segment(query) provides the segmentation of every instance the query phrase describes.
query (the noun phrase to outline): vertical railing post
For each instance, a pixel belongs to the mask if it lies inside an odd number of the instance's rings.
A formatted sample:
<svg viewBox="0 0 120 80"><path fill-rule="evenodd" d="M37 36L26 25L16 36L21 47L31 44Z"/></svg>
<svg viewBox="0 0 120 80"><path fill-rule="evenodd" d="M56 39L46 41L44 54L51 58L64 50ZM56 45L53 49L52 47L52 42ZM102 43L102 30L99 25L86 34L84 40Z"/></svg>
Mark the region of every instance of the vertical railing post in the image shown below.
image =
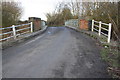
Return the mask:
<svg viewBox="0 0 120 80"><path fill-rule="evenodd" d="M99 37L101 34L101 20L99 23Z"/></svg>
<svg viewBox="0 0 120 80"><path fill-rule="evenodd" d="M111 33L111 25L113 24L109 23L108 35L108 43L110 43Z"/></svg>
<svg viewBox="0 0 120 80"><path fill-rule="evenodd" d="M92 30L93 32L94 24L94 20L92 20Z"/></svg>
<svg viewBox="0 0 120 80"><path fill-rule="evenodd" d="M33 22L30 22L31 26L30 24L31 30L32 33L33 31Z"/></svg>
<svg viewBox="0 0 120 80"><path fill-rule="evenodd" d="M15 25L12 25L12 27L14 39L16 39L16 34Z"/></svg>

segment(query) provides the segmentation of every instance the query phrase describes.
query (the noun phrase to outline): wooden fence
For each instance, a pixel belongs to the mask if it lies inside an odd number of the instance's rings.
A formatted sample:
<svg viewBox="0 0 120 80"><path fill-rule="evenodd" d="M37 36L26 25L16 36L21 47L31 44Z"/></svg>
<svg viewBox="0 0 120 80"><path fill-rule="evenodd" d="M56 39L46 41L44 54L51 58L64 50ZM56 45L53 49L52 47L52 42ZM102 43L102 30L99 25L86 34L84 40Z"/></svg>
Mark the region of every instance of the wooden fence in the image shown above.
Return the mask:
<svg viewBox="0 0 120 80"><path fill-rule="evenodd" d="M0 33L0 41L4 41L9 39L12 38L16 39L17 36L30 32L33 32L33 24L31 21L30 23L19 25L13 25L10 27L0 28L0 31L3 33Z"/></svg>
<svg viewBox="0 0 120 80"><path fill-rule="evenodd" d="M98 32L99 36L102 34L103 35L107 37L107 42L110 43L111 35L111 28L112 24L111 23L107 24L100 21L98 21L92 20L92 31L94 31ZM108 26L106 27L103 26ZM97 24L96 25L96 23L97 23ZM106 32L107 32L107 33L106 34Z"/></svg>

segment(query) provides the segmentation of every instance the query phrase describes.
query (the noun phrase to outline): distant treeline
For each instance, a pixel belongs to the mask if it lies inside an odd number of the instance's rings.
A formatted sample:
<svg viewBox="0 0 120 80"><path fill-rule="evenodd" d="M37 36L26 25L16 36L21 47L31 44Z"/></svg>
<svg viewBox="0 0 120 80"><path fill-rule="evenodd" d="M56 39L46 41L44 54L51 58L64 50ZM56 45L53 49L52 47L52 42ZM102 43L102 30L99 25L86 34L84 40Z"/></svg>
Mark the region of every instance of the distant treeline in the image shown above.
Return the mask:
<svg viewBox="0 0 120 80"><path fill-rule="evenodd" d="M98 21L101 21L107 23L112 23L112 38L116 39L114 40L119 40L120 36L120 24L119 26L120 20L120 15L119 17L120 11L120 2L82 2L72 1L70 2L62 2L57 5L55 11L51 13L47 13L46 15L47 19L47 22L49 26L54 25L64 25L64 23L66 20L73 19L79 19L77 18L82 19L90 20L94 19Z"/></svg>

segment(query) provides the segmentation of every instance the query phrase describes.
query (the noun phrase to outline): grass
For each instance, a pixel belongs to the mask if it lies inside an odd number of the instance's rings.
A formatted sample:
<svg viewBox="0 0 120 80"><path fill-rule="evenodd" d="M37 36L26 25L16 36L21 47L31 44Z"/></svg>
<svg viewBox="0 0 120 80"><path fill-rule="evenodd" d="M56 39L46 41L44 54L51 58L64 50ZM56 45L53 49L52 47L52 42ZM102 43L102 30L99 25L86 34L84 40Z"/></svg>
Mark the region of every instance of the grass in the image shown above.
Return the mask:
<svg viewBox="0 0 120 80"><path fill-rule="evenodd" d="M113 50L112 52L109 48L107 49L104 48L101 50L101 54L102 58L103 59L108 62L109 62L109 65L115 67L120 67L118 63L118 52Z"/></svg>
<svg viewBox="0 0 120 80"><path fill-rule="evenodd" d="M102 44L103 48L102 47L100 54L101 52L101 55L102 59L106 61L108 64L109 65L108 70L109 74L114 78L120 78L120 68L119 59L119 55L120 51L116 48L114 48L107 44Z"/></svg>

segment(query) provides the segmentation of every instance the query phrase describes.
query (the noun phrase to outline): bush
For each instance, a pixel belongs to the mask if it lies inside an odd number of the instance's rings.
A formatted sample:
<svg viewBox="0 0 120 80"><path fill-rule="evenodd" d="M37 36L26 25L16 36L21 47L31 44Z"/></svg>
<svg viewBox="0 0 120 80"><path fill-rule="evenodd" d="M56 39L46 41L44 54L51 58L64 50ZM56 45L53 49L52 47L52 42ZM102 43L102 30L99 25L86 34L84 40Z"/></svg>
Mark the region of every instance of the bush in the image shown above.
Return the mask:
<svg viewBox="0 0 120 80"><path fill-rule="evenodd" d="M16 24L16 23L20 18L22 13L22 9L19 4L21 4L16 2L10 1L12 2L8 1L10 2L2 2L2 27L6 27L10 26L14 24Z"/></svg>

